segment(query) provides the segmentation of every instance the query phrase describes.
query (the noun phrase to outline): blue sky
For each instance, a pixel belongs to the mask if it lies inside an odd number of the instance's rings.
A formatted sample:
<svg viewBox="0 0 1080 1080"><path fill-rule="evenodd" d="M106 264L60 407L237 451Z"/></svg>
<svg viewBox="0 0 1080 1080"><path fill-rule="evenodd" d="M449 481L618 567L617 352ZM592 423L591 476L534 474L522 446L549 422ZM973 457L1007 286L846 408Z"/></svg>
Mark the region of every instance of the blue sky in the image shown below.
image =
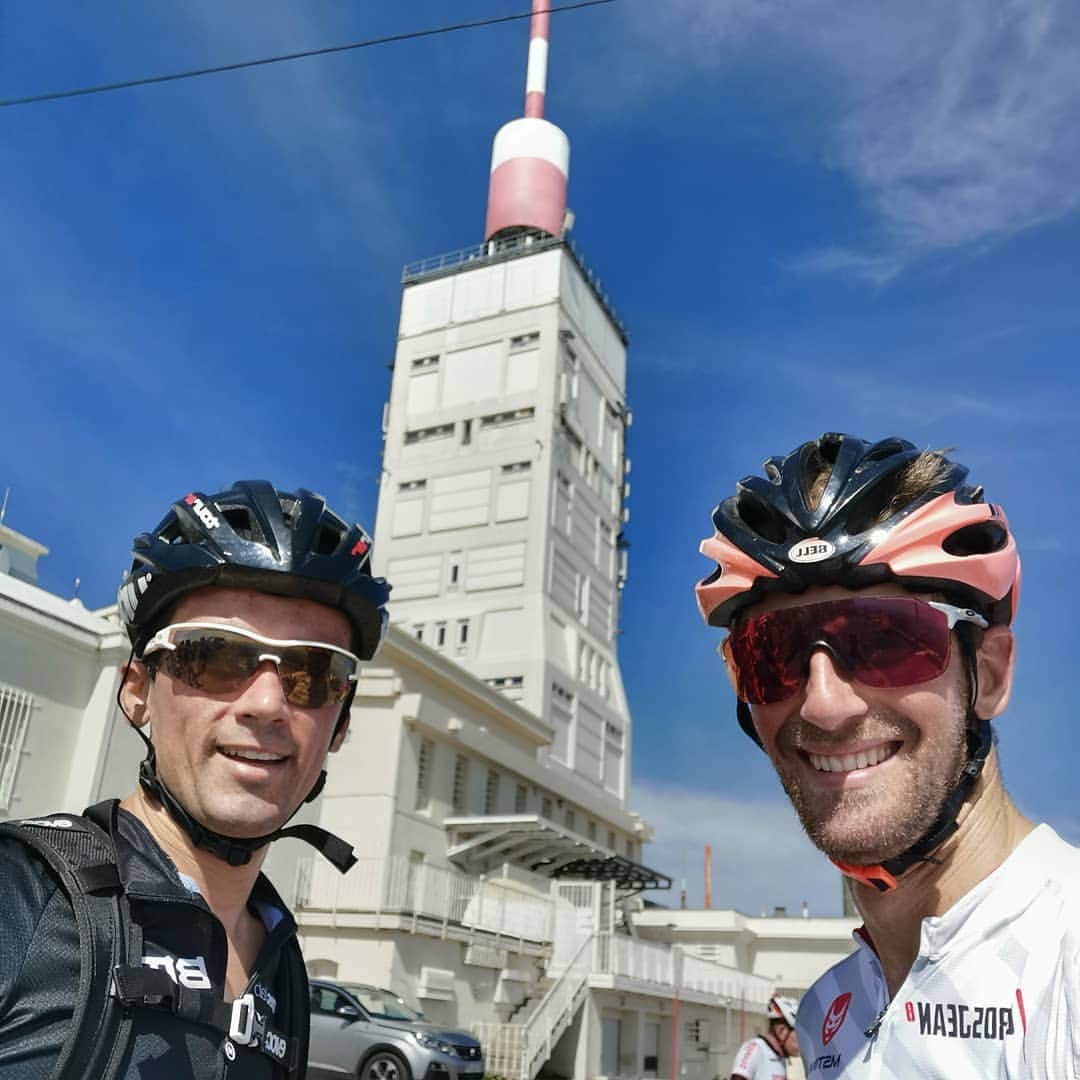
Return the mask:
<svg viewBox="0 0 1080 1080"><path fill-rule="evenodd" d="M1066 0L957 0L952 5L760 0L621 0L554 17L546 114L570 135L574 236L628 324L632 545L620 653L634 716L634 803L658 828L648 861L687 883L691 902L701 904L702 847L713 844L713 903L753 912L778 904L836 913L838 880L803 838L764 756L736 729L733 700L693 603L691 585L710 568L696 551L713 505L764 460L828 429L950 447L1010 515L1025 561L1017 692L999 728L1006 780L1022 808L1080 843L1070 681L1077 588L1070 571L1080 391L1075 342L1080 330L1080 82L1075 78L1080 11ZM77 575L88 606L110 602L133 534L155 523L172 497L253 475L321 490L335 507L371 526L403 263L481 241L491 136L521 109L527 23L510 25L106 95L0 110L0 488L12 487L6 523L50 546L40 584L67 596ZM119 1L100 8L18 5L6 10L0 48L0 97L6 98L305 49L525 9L506 0L341 4L193 0L183 5Z"/></svg>

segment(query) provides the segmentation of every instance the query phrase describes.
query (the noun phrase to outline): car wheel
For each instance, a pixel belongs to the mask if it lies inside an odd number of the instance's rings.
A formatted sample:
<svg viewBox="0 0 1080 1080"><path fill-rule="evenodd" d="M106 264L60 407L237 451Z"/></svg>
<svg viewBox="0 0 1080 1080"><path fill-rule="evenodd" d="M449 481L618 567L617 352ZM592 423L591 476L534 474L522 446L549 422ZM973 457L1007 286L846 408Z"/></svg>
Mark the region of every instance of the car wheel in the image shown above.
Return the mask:
<svg viewBox="0 0 1080 1080"><path fill-rule="evenodd" d="M358 1074L360 1080L411 1080L411 1073L405 1061L397 1054L391 1051L379 1051L368 1058L363 1062Z"/></svg>

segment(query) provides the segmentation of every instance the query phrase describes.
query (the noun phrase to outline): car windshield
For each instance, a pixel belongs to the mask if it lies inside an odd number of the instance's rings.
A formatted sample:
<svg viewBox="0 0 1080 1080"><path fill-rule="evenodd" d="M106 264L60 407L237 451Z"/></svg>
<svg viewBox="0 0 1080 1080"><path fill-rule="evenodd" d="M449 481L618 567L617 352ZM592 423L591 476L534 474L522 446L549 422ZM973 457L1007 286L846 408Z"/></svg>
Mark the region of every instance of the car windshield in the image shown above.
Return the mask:
<svg viewBox="0 0 1080 1080"><path fill-rule="evenodd" d="M363 985L345 984L345 988L353 995L369 1014L375 1017L394 1020L424 1020L423 1014L410 1008L398 997L388 990Z"/></svg>

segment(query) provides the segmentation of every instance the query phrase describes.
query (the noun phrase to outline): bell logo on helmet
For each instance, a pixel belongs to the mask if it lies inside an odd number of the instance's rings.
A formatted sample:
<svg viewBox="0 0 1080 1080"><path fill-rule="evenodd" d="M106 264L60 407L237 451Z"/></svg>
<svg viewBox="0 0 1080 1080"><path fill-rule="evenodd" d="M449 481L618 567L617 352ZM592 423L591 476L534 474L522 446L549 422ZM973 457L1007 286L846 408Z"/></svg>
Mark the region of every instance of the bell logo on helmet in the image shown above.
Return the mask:
<svg viewBox="0 0 1080 1080"><path fill-rule="evenodd" d="M208 529L216 529L220 524L219 518L215 516L201 499L193 493L189 493L183 500L187 505L191 507L193 512Z"/></svg>
<svg viewBox="0 0 1080 1080"><path fill-rule="evenodd" d="M828 541L818 538L809 538L801 541L789 549L788 558L792 561L798 563L815 563L830 558L835 552L835 546Z"/></svg>
<svg viewBox="0 0 1080 1080"><path fill-rule="evenodd" d="M369 543L364 539L359 539L354 545L350 551L350 555L357 557L363 556L369 550Z"/></svg>

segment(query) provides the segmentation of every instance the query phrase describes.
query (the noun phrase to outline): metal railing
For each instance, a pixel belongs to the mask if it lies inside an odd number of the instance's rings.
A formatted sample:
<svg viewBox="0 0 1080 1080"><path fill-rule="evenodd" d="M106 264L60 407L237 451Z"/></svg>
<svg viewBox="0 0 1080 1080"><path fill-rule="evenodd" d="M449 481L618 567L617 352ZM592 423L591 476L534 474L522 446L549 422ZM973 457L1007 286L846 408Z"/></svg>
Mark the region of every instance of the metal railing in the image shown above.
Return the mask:
<svg viewBox="0 0 1080 1080"><path fill-rule="evenodd" d="M0 683L0 810L7 811L10 807L14 796L17 776L32 713L37 706L31 693Z"/></svg>
<svg viewBox="0 0 1080 1080"><path fill-rule="evenodd" d="M593 971L598 974L614 975L670 990L688 990L716 996L720 1004L736 1002L763 1012L773 991L773 985L768 979L689 955L669 946L637 940L620 934L598 934L596 938L596 959Z"/></svg>
<svg viewBox="0 0 1080 1080"><path fill-rule="evenodd" d="M312 856L300 860L297 876L296 907L299 912L310 911L404 916L413 918L413 931L434 925L444 933L451 926L480 931L504 939L547 944L553 940L553 900L529 892L523 885L492 878L469 876L454 870L413 863L406 856L360 859L346 876L322 860Z"/></svg>
<svg viewBox="0 0 1080 1080"><path fill-rule="evenodd" d="M490 240L485 243L406 263L402 271L402 284L414 283L428 277L449 273L467 265L481 266L501 262L557 247L565 247L583 274L589 287L611 318L625 340L627 336L626 328L594 270L588 266L583 254L567 235L555 236L537 232L530 232L500 240Z"/></svg>
<svg viewBox="0 0 1080 1080"><path fill-rule="evenodd" d="M690 955L681 954L682 969L681 976L681 988L714 995L727 1001L762 1013L766 1012L769 999L775 991L775 986L769 979Z"/></svg>
<svg viewBox="0 0 1080 1080"><path fill-rule="evenodd" d="M488 1071L515 1080L533 1080L576 1014L585 995L591 975L617 976L637 984L643 992L660 989L675 994L690 991L713 996L717 1007L745 1009L763 1013L773 989L768 979L685 954L678 948L636 940L621 934L602 932L581 941L573 957L525 1023L487 1023L474 1025L473 1031L483 1044Z"/></svg>
<svg viewBox="0 0 1080 1080"><path fill-rule="evenodd" d="M525 1024L499 1024L481 1023L473 1026L473 1032L483 1044L487 1071L514 1080L532 1080L549 1059L559 1039L573 1021L586 993L593 957L593 937L583 942L559 978L549 989Z"/></svg>

